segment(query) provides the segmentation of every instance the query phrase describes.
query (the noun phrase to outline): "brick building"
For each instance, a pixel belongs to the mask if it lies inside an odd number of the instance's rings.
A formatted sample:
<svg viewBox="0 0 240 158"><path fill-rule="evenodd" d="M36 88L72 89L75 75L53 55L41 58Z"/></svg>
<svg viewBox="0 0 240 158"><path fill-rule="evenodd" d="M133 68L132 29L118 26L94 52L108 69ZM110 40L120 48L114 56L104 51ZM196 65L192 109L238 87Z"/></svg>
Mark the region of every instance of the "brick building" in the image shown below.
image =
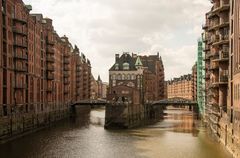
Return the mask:
<svg viewBox="0 0 240 158"><path fill-rule="evenodd" d="M128 53L123 53L123 54L120 58L118 53L117 55L116 53L116 60L114 65L110 70L109 94L113 94L114 90L117 91L118 87L122 89L124 84L125 86L134 88L137 94L136 93L137 98L142 99L144 98L144 101L149 102L147 101L152 101L159 100L164 98L164 69L161 57L159 57L159 54L155 55L145 56L137 56L136 54L132 54L132 56ZM138 100L137 103L142 103L143 99L142 101ZM141 92L140 93L139 88L141 88Z"/></svg>
<svg viewBox="0 0 240 158"><path fill-rule="evenodd" d="M104 82L103 83L99 74L97 81L96 79L95 81L95 79L92 75L91 84L92 84L91 89L91 98L94 99L106 99L107 95L107 93L108 83Z"/></svg>
<svg viewBox="0 0 240 158"><path fill-rule="evenodd" d="M2 9L0 20L0 33L1 37L0 52L0 137L11 136L48 123L65 117L69 110L69 105L82 99L88 99L90 96L90 83L91 65L88 59L83 54L80 56L77 46L73 49L67 37L59 37L52 24L52 20L48 18L43 18L42 14L30 14L31 9L31 5L26 5L20 0L2 0L0 4Z"/></svg>
<svg viewBox="0 0 240 158"><path fill-rule="evenodd" d="M228 72L229 62L229 22L230 4L230 0L213 0L212 3L213 5L211 9L206 15L206 23L203 27L205 30L205 36L204 40L205 44L204 52L205 50L206 86L206 118L213 135L218 139L223 136L221 131L224 131L225 127L220 125L220 119L226 114L227 110L228 80L229 70Z"/></svg>
<svg viewBox="0 0 240 158"><path fill-rule="evenodd" d="M144 56L140 56L141 61L143 65L144 70L144 74L145 88L144 92L145 94L144 99L150 101L159 100L164 99L164 81L165 77L164 72L164 68L162 60L158 52L157 55Z"/></svg>
<svg viewBox="0 0 240 158"><path fill-rule="evenodd" d="M167 94L168 98L183 98L187 99L192 100L194 99L193 86L193 78L191 74L187 74L189 75L184 75L178 78L175 78L169 81L168 80L167 87Z"/></svg>

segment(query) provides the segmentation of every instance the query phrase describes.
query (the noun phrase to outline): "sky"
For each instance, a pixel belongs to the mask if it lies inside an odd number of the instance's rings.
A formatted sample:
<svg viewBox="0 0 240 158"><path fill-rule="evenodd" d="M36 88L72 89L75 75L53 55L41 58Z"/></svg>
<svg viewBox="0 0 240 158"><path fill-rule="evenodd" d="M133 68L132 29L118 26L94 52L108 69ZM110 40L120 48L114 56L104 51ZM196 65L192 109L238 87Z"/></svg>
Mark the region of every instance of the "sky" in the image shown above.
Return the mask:
<svg viewBox="0 0 240 158"><path fill-rule="evenodd" d="M209 0L23 0L25 4L30 4L33 8L32 13L42 13L44 17L53 18L53 24L55 29L60 36L67 35L72 45L76 44L85 55L91 60L92 70L95 79L99 74L104 82L108 81L108 69L114 64L115 54L122 54L123 52L136 53L142 55L160 54L162 58L165 70L165 76L166 80L186 74L191 73L191 69L197 57L197 41L201 34L202 30L202 24L204 23L205 13L209 10L211 5Z"/></svg>

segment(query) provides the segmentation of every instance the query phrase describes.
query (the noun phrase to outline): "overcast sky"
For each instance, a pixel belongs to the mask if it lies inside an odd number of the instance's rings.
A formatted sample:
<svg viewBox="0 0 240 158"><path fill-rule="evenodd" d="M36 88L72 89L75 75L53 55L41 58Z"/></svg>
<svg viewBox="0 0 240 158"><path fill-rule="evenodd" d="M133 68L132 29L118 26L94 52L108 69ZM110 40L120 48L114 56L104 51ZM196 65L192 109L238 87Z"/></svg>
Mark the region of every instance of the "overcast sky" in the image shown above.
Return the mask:
<svg viewBox="0 0 240 158"><path fill-rule="evenodd" d="M41 13L46 17L53 19L53 23L56 30L60 36L64 35L68 36L72 44L76 44L85 55L90 59L92 65L92 69L95 79L99 73L104 81L108 81L108 70L114 62L115 54L125 52L144 54L156 54L158 51L162 57L165 69L165 73L166 79L180 76L191 72L191 68L196 59L197 47L197 40L202 31L201 27L204 21L204 15L210 8L210 4L209 0L22 0L27 4L31 4L33 8L32 13Z"/></svg>

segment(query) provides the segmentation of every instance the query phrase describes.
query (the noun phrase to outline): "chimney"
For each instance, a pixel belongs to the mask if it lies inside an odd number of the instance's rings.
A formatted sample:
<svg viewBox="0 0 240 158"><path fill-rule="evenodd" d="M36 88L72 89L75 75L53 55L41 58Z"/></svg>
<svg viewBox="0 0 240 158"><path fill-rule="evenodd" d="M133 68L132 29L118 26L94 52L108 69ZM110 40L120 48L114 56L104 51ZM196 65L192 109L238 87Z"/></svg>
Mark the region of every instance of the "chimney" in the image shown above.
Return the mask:
<svg viewBox="0 0 240 158"><path fill-rule="evenodd" d="M115 54L115 62L117 63L119 60L119 54Z"/></svg>

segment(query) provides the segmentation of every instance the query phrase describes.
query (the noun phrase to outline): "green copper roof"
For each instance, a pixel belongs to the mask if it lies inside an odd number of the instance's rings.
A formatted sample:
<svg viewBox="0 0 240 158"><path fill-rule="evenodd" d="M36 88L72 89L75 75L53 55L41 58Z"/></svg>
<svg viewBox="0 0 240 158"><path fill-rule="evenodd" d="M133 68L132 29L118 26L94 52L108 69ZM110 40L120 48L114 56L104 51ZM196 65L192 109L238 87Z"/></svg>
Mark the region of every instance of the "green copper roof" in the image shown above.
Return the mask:
<svg viewBox="0 0 240 158"><path fill-rule="evenodd" d="M143 66L143 65L139 56L138 55L136 62L135 61L135 66Z"/></svg>

